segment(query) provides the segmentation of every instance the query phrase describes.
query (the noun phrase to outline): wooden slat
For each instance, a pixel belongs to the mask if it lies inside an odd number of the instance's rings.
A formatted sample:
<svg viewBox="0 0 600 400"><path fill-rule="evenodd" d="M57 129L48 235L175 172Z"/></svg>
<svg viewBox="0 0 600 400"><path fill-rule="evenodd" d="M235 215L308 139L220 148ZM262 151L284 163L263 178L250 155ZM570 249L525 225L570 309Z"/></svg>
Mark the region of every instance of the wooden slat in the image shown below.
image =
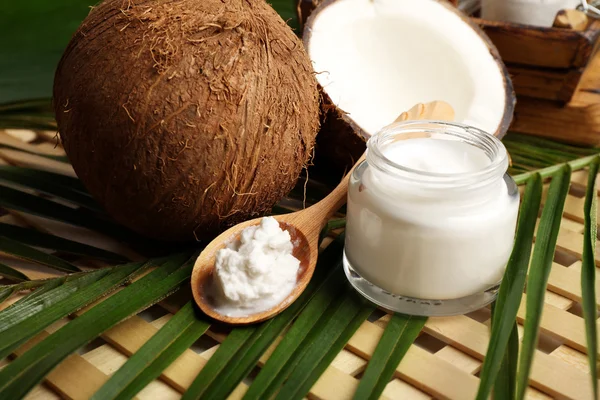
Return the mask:
<svg viewBox="0 0 600 400"><path fill-rule="evenodd" d="M127 361L127 357L109 345L103 345L81 356L106 374L111 375ZM136 397L141 400L150 400L154 399L169 400L179 399L182 395L170 386L163 382L154 380L141 391Z"/></svg>
<svg viewBox="0 0 600 400"><path fill-rule="evenodd" d="M548 282L548 289L564 297L577 302L581 302L581 271L575 266L565 267L557 263L553 263ZM596 279L596 301L599 308L600 306L600 275ZM580 266L580 261L575 264Z"/></svg>
<svg viewBox="0 0 600 400"><path fill-rule="evenodd" d="M384 390L383 395L391 399L404 399L423 400L427 400L432 398L430 396L411 385L399 379L393 379L386 387Z"/></svg>
<svg viewBox="0 0 600 400"><path fill-rule="evenodd" d="M576 90L584 71L584 68L576 68L565 70L541 69L538 67L524 67L520 65L507 65L515 91L520 96L525 96L567 102L571 99Z"/></svg>
<svg viewBox="0 0 600 400"><path fill-rule="evenodd" d="M451 346L446 346L434 354L438 357L446 361L464 371L470 374L474 374L479 372L482 362L471 356L470 356L459 350Z"/></svg>
<svg viewBox="0 0 600 400"><path fill-rule="evenodd" d="M598 104L598 96L595 96L595 102L589 102L585 104L579 104L572 102L566 106L561 105L549 100L534 99L522 97L517 103L515 110L515 115L511 127L512 131L585 145L600 144L600 104Z"/></svg>
<svg viewBox="0 0 600 400"><path fill-rule="evenodd" d="M24 397L24 400L60 400L61 397L43 384L37 386L30 392Z"/></svg>
<svg viewBox="0 0 600 400"><path fill-rule="evenodd" d="M453 365L418 347L413 344L396 370L397 376L421 390L436 397L451 399L464 399L473 398L476 392L478 384L477 378L461 370ZM382 328L370 322L364 322L347 344L347 348L364 358L368 359L373 352L383 332Z"/></svg>
<svg viewBox="0 0 600 400"><path fill-rule="evenodd" d="M44 170L73 177L77 177L71 165L63 162L16 150L4 149L0 148L0 158L13 165L24 167Z"/></svg>
<svg viewBox="0 0 600 400"><path fill-rule="evenodd" d="M526 26L499 21L490 21L478 19L474 19L483 29L497 48L505 63L511 63L544 67L559 68L584 67L587 63L592 50L593 39L580 32L564 29Z"/></svg>
<svg viewBox="0 0 600 400"><path fill-rule="evenodd" d="M53 146L46 143L42 145L38 144L39 145L30 144L12 135L7 134L5 131L0 130L0 145L10 146L19 149L30 152L54 156L64 156L65 154L64 150L60 147Z"/></svg>
<svg viewBox="0 0 600 400"><path fill-rule="evenodd" d="M536 349L530 380L532 386L554 396L563 396L575 399L588 399L592 397L589 381L589 377L572 368L567 364L563 363L555 357L551 357ZM465 316L458 316L445 318L430 318L425 328L426 332L452 344L459 349L481 360L483 359L489 339L489 332L486 326Z"/></svg>
<svg viewBox="0 0 600 400"><path fill-rule="evenodd" d="M589 374L589 369L588 360L586 355L568 346L560 346L549 354L572 366L580 371L585 374Z"/></svg>
<svg viewBox="0 0 600 400"><path fill-rule="evenodd" d="M575 315L548 304L544 304L540 326L540 331L546 333L551 336L561 339L565 343L577 350L584 352L586 351L586 341L584 319ZM525 316L525 306L526 296L524 296L517 314L518 323L523 323Z"/></svg>
<svg viewBox="0 0 600 400"><path fill-rule="evenodd" d="M81 400L88 399L96 391L108 380L108 376L93 365L77 354L72 354L47 375L46 382L50 386L66 399ZM18 357L50 335L46 330L24 344L13 353Z"/></svg>

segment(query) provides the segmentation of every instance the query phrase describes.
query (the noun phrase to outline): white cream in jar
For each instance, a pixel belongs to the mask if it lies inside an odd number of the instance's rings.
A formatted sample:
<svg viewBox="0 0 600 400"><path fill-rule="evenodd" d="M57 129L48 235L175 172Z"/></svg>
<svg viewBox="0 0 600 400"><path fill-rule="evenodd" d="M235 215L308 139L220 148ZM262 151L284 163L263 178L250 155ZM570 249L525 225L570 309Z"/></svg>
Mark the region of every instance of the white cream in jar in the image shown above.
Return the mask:
<svg viewBox="0 0 600 400"><path fill-rule="evenodd" d="M373 301L396 311L429 315L455 314L477 308L493 300L494 293L485 292L500 282L512 249L519 202L516 187L506 172L508 165L506 150L499 140L477 129L454 123L427 123L416 121L392 125L371 138L368 144L367 160L355 170L351 178L348 196L345 253L346 273L354 286Z"/></svg>

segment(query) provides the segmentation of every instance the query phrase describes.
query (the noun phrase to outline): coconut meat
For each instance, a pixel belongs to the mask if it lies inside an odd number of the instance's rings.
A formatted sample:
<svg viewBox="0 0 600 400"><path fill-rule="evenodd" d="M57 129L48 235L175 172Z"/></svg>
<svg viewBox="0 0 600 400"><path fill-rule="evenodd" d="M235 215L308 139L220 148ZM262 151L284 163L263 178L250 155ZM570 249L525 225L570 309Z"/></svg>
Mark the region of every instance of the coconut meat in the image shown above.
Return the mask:
<svg viewBox="0 0 600 400"><path fill-rule="evenodd" d="M435 0L338 0L330 3L314 16L305 33L308 37L308 52L319 82L334 104L346 113L369 136L394 120L401 112L409 109L417 103L444 100L452 105L456 113L456 120L494 134L501 124L508 100L503 68L490 52L489 46L476 30L465 21L457 11Z"/></svg>

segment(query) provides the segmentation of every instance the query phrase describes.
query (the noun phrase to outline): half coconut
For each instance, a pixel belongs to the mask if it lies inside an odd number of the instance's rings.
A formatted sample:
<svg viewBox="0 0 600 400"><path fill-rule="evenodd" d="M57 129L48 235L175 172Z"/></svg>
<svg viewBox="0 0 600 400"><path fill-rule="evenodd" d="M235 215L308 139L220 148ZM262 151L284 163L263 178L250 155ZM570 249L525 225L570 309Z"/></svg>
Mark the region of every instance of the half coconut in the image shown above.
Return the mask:
<svg viewBox="0 0 600 400"><path fill-rule="evenodd" d="M353 164L364 151L366 140L377 131L394 121L399 114L418 103L442 100L451 104L456 111L456 121L474 126L498 137L505 135L512 119L515 97L511 81L497 50L483 31L467 17L445 0L326 0L313 11L305 24L303 40L323 93L326 118L317 140L317 164L327 164L341 170Z"/></svg>

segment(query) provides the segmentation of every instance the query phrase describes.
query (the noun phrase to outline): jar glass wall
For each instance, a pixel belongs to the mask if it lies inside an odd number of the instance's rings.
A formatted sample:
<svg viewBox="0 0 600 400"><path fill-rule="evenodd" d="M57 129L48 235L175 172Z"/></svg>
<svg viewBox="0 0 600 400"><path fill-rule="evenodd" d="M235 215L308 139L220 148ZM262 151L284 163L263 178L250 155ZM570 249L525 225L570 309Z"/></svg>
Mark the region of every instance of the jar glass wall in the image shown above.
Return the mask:
<svg viewBox="0 0 600 400"><path fill-rule="evenodd" d="M480 130L457 123L415 121L391 125L369 139L366 161L357 167L351 176L348 195L344 264L346 275L354 287L366 297L385 308L404 313L422 315L449 315L469 312L490 303L495 297L513 246L520 194L514 182L506 173L508 162L506 150L498 139ZM477 159L476 168L464 171L443 168L447 160L440 156L449 152L460 162L467 158ZM412 159L408 167L389 155L399 145L413 145L404 156ZM427 168L428 164L435 165L434 172Z"/></svg>

